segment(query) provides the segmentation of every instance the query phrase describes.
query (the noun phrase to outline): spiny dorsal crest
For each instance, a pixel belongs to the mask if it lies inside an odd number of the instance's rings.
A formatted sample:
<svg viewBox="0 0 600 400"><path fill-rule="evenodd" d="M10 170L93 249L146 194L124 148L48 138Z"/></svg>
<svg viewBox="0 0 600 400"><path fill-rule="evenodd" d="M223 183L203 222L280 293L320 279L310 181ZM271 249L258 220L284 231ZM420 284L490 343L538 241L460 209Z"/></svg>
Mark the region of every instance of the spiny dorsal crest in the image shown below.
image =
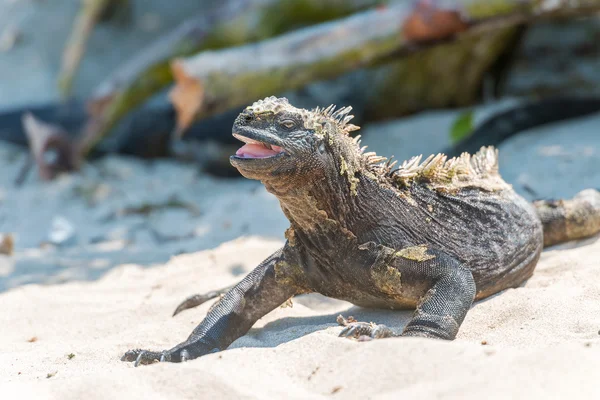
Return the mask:
<svg viewBox="0 0 600 400"><path fill-rule="evenodd" d="M396 164L395 160L390 167L391 160L386 157L377 155L375 152L366 152L367 146L361 146L361 135L357 135L351 140L353 140L358 149L359 154L360 154L367 165L372 165L382 164L377 166L379 168L384 168L384 174L388 173L392 170L390 169Z"/></svg>
<svg viewBox="0 0 600 400"><path fill-rule="evenodd" d="M359 127L352 124L348 124L354 117L354 115L348 115L352 111L352 107L350 106L343 107L336 110L336 105L333 104L322 110L319 106L313 110L312 109L312 114L319 119L319 121L321 124L323 119L327 119L331 120L337 124L341 132L345 134L360 129Z"/></svg>
<svg viewBox="0 0 600 400"><path fill-rule="evenodd" d="M492 190L505 187L506 183L500 179L498 172L498 151L493 146L483 147L473 155L464 153L457 157L449 159L443 154L431 155L421 162L422 154L405 161L396 169L389 172L394 182L408 187L412 181L428 182L437 187L447 188L451 187L458 188L471 185Z"/></svg>

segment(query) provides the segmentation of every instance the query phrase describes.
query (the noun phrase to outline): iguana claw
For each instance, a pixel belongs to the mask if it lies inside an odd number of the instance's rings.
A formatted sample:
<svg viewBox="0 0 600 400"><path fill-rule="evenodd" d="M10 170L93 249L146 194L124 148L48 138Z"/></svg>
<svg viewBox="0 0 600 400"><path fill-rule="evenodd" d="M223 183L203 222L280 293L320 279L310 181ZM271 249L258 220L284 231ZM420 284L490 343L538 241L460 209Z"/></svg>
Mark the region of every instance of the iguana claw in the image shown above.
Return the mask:
<svg viewBox="0 0 600 400"><path fill-rule="evenodd" d="M129 350L121 357L121 361L129 362L133 362L135 366L151 364L155 362L169 362L174 363L185 362L207 354L210 354L221 350L217 348L213 348L210 351L210 346L205 346L205 344L197 342L192 342L190 343L186 343L185 346L177 346L169 350L157 351L151 351L139 349Z"/></svg>
<svg viewBox="0 0 600 400"><path fill-rule="evenodd" d="M180 354L181 362L185 362L189 360L190 358L190 356L187 350L182 350Z"/></svg>
<svg viewBox="0 0 600 400"><path fill-rule="evenodd" d="M336 322L345 327L340 333L339 337L355 338L364 341L395 336L394 332L391 329L384 325L379 325L374 323L360 322L356 321L353 317L349 317L347 321L343 316L339 315Z"/></svg>
<svg viewBox="0 0 600 400"><path fill-rule="evenodd" d="M191 358L187 350L182 350L179 355L179 357L172 357L172 352L166 350L159 352L150 351L138 349L128 351L121 357L121 361L134 362L134 366L151 364L155 362L183 362L188 360Z"/></svg>

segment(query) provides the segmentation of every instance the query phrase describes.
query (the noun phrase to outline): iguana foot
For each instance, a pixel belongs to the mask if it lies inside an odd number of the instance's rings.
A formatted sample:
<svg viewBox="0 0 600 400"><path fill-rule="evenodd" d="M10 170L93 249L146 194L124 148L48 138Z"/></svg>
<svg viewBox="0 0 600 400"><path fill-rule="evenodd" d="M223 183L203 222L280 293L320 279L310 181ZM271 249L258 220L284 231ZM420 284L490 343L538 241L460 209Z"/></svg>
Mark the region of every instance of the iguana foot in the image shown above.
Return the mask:
<svg viewBox="0 0 600 400"><path fill-rule="evenodd" d="M143 365L150 364L155 362L166 361L166 351L158 352L142 350L143 349L135 349L127 351L121 358L121 361L134 362L134 366L136 367L141 364Z"/></svg>
<svg viewBox="0 0 600 400"><path fill-rule="evenodd" d="M187 350L181 350L175 358L172 351L165 350L160 352L150 351L139 349L134 350L129 350L122 356L121 361L134 362L134 366L151 364L155 362L185 362L191 358Z"/></svg>
<svg viewBox="0 0 600 400"><path fill-rule="evenodd" d="M204 349L194 347L186 348L182 348L182 344L170 350L156 351L151 351L140 349L129 350L121 357L121 361L130 362L134 362L134 366L151 364L155 362L171 362L175 363L184 362L212 352L219 351L218 349L214 349L211 351L204 351Z"/></svg>
<svg viewBox="0 0 600 400"><path fill-rule="evenodd" d="M339 337L355 338L361 341L366 341L374 339L384 338L396 336L394 332L391 329L384 325L379 325L374 323L360 322L356 321L352 316L346 319L340 314L337 318L338 324L345 327L340 333Z"/></svg>
<svg viewBox="0 0 600 400"><path fill-rule="evenodd" d="M441 337L437 335L426 332L414 331L410 331L406 332L402 332L401 336L406 337L419 337L431 339L446 339L445 337Z"/></svg>

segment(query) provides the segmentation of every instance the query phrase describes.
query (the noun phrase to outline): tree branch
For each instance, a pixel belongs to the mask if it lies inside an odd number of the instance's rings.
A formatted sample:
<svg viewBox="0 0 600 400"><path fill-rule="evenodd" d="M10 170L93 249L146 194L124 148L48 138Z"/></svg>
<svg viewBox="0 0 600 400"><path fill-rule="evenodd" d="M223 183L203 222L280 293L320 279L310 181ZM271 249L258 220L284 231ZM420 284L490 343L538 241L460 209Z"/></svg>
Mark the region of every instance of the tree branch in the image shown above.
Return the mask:
<svg viewBox="0 0 600 400"><path fill-rule="evenodd" d="M103 18L106 13L117 7L128 6L128 0L82 0L81 6L64 49L61 68L58 81L61 93L65 97L70 94L73 80L85 51L86 44L97 22Z"/></svg>
<svg viewBox="0 0 600 400"><path fill-rule="evenodd" d="M450 8L439 8L433 0L423 0L414 7L404 2L354 14L349 17L299 30L254 44L216 51L204 51L192 57L175 60L172 65L177 84L170 94L178 114L178 131L183 131L195 120L271 95L298 88L314 81L332 78L357 69L377 65L399 58L419 60L418 69L436 60L435 69L443 72L448 61L454 60L474 71L470 77L452 76L453 81L461 86L465 78L470 91L458 91L458 98L472 98L472 89L480 84L481 77L504 47L511 42L511 28L543 18L582 15L600 9L600 0L561 1L539 0L467 0L450 2ZM461 51L455 55L444 47L462 42L461 46L469 48L470 52ZM419 53L434 46L439 50L437 58L431 59ZM485 53L489 50L489 55L479 58L481 64L471 65L470 53ZM440 53L450 58L446 61L439 58ZM483 38L481 47L476 39ZM395 84L404 84L396 79ZM388 85L387 90L396 90Z"/></svg>
<svg viewBox="0 0 600 400"><path fill-rule="evenodd" d="M87 130L85 143L81 147L85 154L120 121L126 114L169 85L174 81L170 63L173 58L191 55L201 50L222 48L262 40L299 27L318 23L344 16L380 3L385 3L387 0L243 0L224 0L218 7L182 23L176 30L147 47L116 71L97 87L88 105L93 120Z"/></svg>

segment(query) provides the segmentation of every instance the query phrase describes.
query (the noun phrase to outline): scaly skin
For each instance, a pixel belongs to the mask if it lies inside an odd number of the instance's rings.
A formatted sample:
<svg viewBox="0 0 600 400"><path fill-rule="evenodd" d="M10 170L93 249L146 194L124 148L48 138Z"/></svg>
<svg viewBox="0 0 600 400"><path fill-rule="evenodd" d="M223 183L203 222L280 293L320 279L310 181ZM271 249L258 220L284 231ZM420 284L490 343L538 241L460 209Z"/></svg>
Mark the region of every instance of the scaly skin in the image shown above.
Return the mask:
<svg viewBox="0 0 600 400"><path fill-rule="evenodd" d="M240 114L233 126L233 135L247 143L230 161L245 177L259 180L279 199L282 210L290 222L285 246L266 260L238 284L225 293L187 340L169 350L159 352L139 350L128 351L122 359L139 365L159 361L180 362L225 349L234 341L246 333L257 320L296 294L314 292L351 302L359 306L393 309L416 309L413 318L399 334L384 326L340 319L345 327L342 336L373 338L395 336L416 336L453 340L473 301L519 285L532 274L546 238L548 244L590 235L600 230L600 192L588 191L571 201L530 204L514 192L498 175L496 151L491 148L483 148L474 156L464 155L448 161L444 155L433 156L420 163L420 158L411 159L396 169L379 156L361 151L358 140L347 135L357 127L349 124L348 108L333 112L332 108L310 111L294 108L286 100L272 97L255 103ZM222 294L223 290L186 300L177 312ZM265 158L247 158L249 154L260 155Z"/></svg>

